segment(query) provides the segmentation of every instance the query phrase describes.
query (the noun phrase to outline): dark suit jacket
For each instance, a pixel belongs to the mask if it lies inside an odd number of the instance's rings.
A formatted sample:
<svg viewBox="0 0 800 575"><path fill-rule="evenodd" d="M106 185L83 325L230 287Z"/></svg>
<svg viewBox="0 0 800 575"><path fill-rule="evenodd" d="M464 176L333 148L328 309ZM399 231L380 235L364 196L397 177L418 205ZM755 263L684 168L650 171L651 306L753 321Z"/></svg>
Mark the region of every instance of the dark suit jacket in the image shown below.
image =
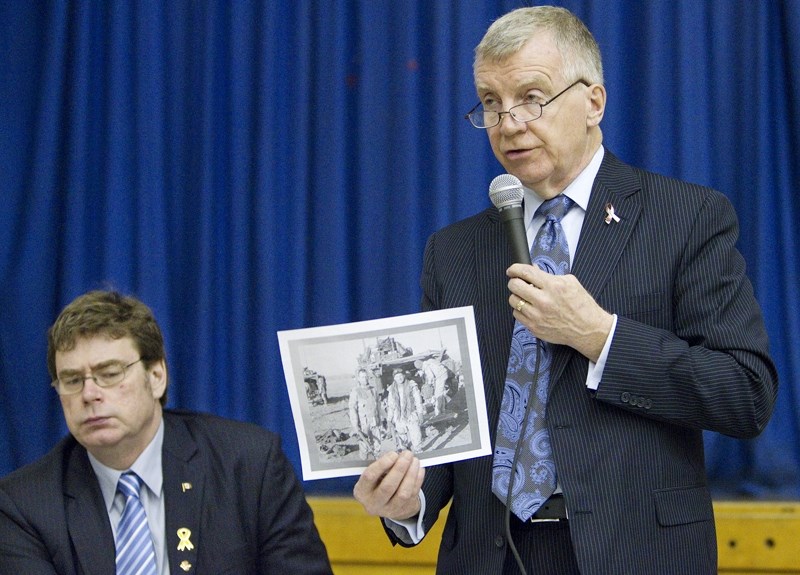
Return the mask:
<svg viewBox="0 0 800 575"><path fill-rule="evenodd" d="M569 347L554 346L548 409L548 426L559 479L570 514L569 526L581 573L716 574L716 543L712 506L704 466L702 428L737 437L755 437L767 423L777 392L777 375L768 354L768 341L742 258L734 246L738 232L735 212L719 192L631 168L607 151L595 181L571 271L602 307L619 318L601 383L596 393L585 388L588 360ZM426 245L422 281L424 310L474 305L490 429L493 442L502 395L513 323L505 272L512 259L497 210L492 208L434 233ZM426 499L425 528L429 529L452 496L452 503L440 547L437 574L500 573L506 552L503 505L491 492L492 456L428 468L423 488ZM604 224L606 202L611 202L622 221Z"/></svg>
<svg viewBox="0 0 800 575"><path fill-rule="evenodd" d="M165 429L162 458L167 548L171 574L185 573L180 564L191 565L190 574L233 574L330 574L331 570L324 545L320 539L299 482L280 447L280 437L257 426L205 415L168 411L164 413ZM0 480L0 573L17 574L106 575L115 573L115 544L103 498L85 449L69 435L41 459ZM189 528L194 549L178 551L178 528Z"/></svg>

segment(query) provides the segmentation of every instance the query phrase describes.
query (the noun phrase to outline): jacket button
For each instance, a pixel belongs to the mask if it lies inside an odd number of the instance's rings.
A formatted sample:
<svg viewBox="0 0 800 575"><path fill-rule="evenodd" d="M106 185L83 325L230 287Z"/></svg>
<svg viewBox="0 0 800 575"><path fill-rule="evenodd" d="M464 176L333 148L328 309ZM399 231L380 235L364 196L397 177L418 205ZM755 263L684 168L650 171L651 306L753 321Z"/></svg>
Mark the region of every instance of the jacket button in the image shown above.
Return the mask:
<svg viewBox="0 0 800 575"><path fill-rule="evenodd" d="M501 548L504 546L505 542L504 537L501 535L497 535L495 538L494 542L496 546L496 547Z"/></svg>
<svg viewBox="0 0 800 575"><path fill-rule="evenodd" d="M637 407L644 407L645 403L645 399L641 397L639 397L636 399L636 403Z"/></svg>
<svg viewBox="0 0 800 575"><path fill-rule="evenodd" d="M629 392L623 392L621 396L621 400L623 403L627 403L630 401L631 395Z"/></svg>
<svg viewBox="0 0 800 575"><path fill-rule="evenodd" d="M647 399L644 404L644 408L647 410L651 409L652 407L652 400L648 399Z"/></svg>

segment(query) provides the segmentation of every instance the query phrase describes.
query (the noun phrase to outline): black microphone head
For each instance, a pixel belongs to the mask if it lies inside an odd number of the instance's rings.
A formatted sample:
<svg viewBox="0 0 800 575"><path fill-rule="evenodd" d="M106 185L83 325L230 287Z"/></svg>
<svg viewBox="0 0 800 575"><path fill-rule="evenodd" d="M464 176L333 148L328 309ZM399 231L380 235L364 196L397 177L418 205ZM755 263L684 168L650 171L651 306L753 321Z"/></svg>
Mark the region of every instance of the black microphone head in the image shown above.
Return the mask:
<svg viewBox="0 0 800 575"><path fill-rule="evenodd" d="M489 197L493 204L501 211L508 208L522 205L524 192L521 182L517 177L510 174L501 174L493 179L489 187Z"/></svg>

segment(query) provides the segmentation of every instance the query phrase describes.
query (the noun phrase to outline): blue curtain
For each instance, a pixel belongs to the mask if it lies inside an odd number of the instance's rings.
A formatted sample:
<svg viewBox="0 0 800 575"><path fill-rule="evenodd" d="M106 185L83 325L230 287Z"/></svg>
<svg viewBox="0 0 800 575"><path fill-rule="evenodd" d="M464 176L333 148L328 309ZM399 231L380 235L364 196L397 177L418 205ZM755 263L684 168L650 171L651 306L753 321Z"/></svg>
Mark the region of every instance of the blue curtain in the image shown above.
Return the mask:
<svg viewBox="0 0 800 575"><path fill-rule="evenodd" d="M65 303L90 288L111 287L138 295L153 308L166 334L170 377L170 404L255 422L281 433L286 451L299 471L299 453L278 351L276 331L418 312L421 254L431 231L487 207L487 184L501 171L484 136L461 117L476 101L472 80L472 50L493 18L524 3L494 0L349 0L198 1L180 0L0 2L0 361L0 476L42 455L66 430L45 366L45 331ZM603 124L606 146L628 162L722 190L733 201L741 221L740 245L765 316L781 381L776 413L764 434L753 442L707 435L708 468L717 496L800 497L800 296L798 289L800 130L800 3L795 0L578 0L555 2L576 12L596 35L604 55L609 103ZM306 483L309 492L350 492L354 478Z"/></svg>

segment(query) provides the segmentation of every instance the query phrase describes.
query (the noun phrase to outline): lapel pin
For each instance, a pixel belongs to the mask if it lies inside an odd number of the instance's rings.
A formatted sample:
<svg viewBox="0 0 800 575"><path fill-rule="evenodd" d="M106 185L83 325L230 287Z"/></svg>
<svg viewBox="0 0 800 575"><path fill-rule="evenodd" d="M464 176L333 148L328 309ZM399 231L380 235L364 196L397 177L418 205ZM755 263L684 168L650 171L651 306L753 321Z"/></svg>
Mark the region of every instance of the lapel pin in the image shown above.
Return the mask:
<svg viewBox="0 0 800 575"><path fill-rule="evenodd" d="M194 549L194 545L190 542L191 531L187 528L184 527L177 530L177 534L180 540L177 547L178 551L189 551Z"/></svg>
<svg viewBox="0 0 800 575"><path fill-rule="evenodd" d="M185 560L180 563L180 568L185 572L191 571L192 565L189 561Z"/></svg>
<svg viewBox="0 0 800 575"><path fill-rule="evenodd" d="M620 218L615 214L614 206L610 203L606 203L605 209L606 215L603 221L607 224L610 224L612 220L616 222L620 222Z"/></svg>
<svg viewBox="0 0 800 575"><path fill-rule="evenodd" d="M192 489L192 484L188 482L183 482L185 483L181 483L181 487L183 492L185 492Z"/></svg>

